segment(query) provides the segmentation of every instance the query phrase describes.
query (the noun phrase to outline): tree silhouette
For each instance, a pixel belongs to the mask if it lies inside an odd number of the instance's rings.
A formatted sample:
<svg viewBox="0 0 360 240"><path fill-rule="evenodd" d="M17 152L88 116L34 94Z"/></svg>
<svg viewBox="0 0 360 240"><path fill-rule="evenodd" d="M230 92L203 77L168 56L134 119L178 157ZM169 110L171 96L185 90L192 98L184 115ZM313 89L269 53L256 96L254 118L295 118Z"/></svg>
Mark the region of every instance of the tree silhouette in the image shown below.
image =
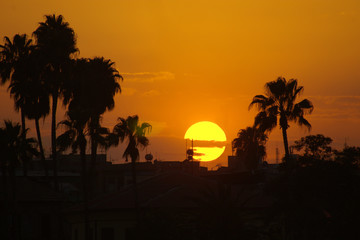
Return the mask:
<svg viewBox="0 0 360 240"><path fill-rule="evenodd" d="M122 77L114 67L114 62L112 62L103 58L95 58L93 59L89 59L87 63L88 67L88 77L86 81L85 93L86 101L89 107L90 114L90 118L88 122L88 126L91 145L91 159L90 172L92 176L92 182L95 177L95 166L98 147L108 148L105 141L106 137L109 133L108 129L101 126L100 122L102 114L106 111L110 111L114 108L115 104L114 98L115 94L121 91L120 85L117 80L122 79Z"/></svg>
<svg viewBox="0 0 360 240"><path fill-rule="evenodd" d="M313 106L309 100L305 99L297 103L295 102L297 98L303 90L303 86L298 86L298 83L296 79L291 79L288 81L282 77L278 77L277 80L269 82L265 84L265 95L256 95L250 104L249 109L255 105L259 111L255 118L255 126L265 131L270 131L279 124L282 131L285 153L285 159L288 159L289 155L289 151L287 135L287 130L289 127L289 121L293 121L301 126L304 126L310 129L311 125L303 116L312 112Z"/></svg>
<svg viewBox="0 0 360 240"><path fill-rule="evenodd" d="M38 142L41 160L44 166L45 176L48 176L48 168L45 159L45 155L40 131L39 120L46 117L50 111L50 105L49 98L45 83L43 77L42 71L44 64L43 58L36 49L31 52L29 57L28 66L29 70L27 74L28 74L27 80L26 102L23 107L23 111L25 112L25 116L29 119L34 120Z"/></svg>
<svg viewBox="0 0 360 240"><path fill-rule="evenodd" d="M7 229L10 233L10 239L16 239L16 227L18 223L16 218L17 214L16 209L16 183L15 168L20 164L27 159L31 159L33 155L38 155L35 144L36 144L36 140L32 138L27 138L26 136L27 128L24 132L21 126L17 123L15 124L10 121L4 121L4 127L0 128L0 163L2 174L3 188L10 191L10 196L8 196L8 192L4 191L4 214L5 216L10 213L12 215L11 222L5 221L7 225L8 223ZM10 187L8 187L8 175L10 182Z"/></svg>
<svg viewBox="0 0 360 240"><path fill-rule="evenodd" d="M59 151L61 152L65 151L69 148L71 148L73 153L74 153L80 150L81 167L82 187L83 199L85 207L84 214L84 218L85 226L84 224L85 239L88 239L89 228L88 221L88 190L87 185L88 177L86 159L86 147L87 143L86 138L86 134L84 130L88 119L87 114L83 112L79 105L79 108L73 109L67 112L68 119L60 122L59 125L65 126L66 130L63 134L59 135L57 139L57 146Z"/></svg>
<svg viewBox="0 0 360 240"><path fill-rule="evenodd" d="M56 114L58 99L62 93L63 83L66 76L66 69L72 55L77 52L75 36L73 29L69 27L69 23L65 22L62 15L57 16L55 15L45 15L45 21L40 23L38 27L33 33L36 39L37 46L44 58L46 63L44 70L48 87L48 91L52 98L52 114L51 137L51 143L54 172L54 183L57 190L59 189L58 183L57 170L56 143Z"/></svg>
<svg viewBox="0 0 360 240"><path fill-rule="evenodd" d="M109 129L101 126L101 121L102 115L105 111L113 109L115 105L114 98L115 94L121 90L118 79L122 79L117 70L113 67L114 63L109 60L98 58L91 59L83 58L72 61L71 76L71 80L65 82L66 85L64 89L64 104L69 104L68 108L69 112L73 112L73 109L80 108L86 116L86 125L87 133L90 137L91 153L91 158L90 171L91 177L89 181L89 192L93 189L92 187L95 176L95 166L98 147L108 148L106 139L108 134L110 133Z"/></svg>
<svg viewBox="0 0 360 240"><path fill-rule="evenodd" d="M343 150L341 151L336 151L335 149L335 161L336 161L348 167L353 167L358 168L360 164L360 147L350 146L345 146Z"/></svg>
<svg viewBox="0 0 360 240"><path fill-rule="evenodd" d="M4 45L0 45L1 50L0 54L1 54L1 82L4 83L10 80L10 85L9 87L11 96L14 98L16 111L21 111L21 122L23 132L26 128L25 121L25 115L22 110L22 106L24 105L26 100L25 97L27 93L27 85L26 83L29 69L28 66L28 58L33 47L32 44L32 40L25 34L22 35L16 34L12 41L7 37L4 38Z"/></svg>
<svg viewBox="0 0 360 240"><path fill-rule="evenodd" d="M261 160L266 156L266 150L265 146L267 139L266 134L259 129L254 127L248 127L245 129L241 129L238 133L238 137L232 141L232 148L235 149L237 156L243 156L246 165L249 170L256 170Z"/></svg>
<svg viewBox="0 0 360 240"><path fill-rule="evenodd" d="M311 135L304 137L303 137L299 140L295 141L295 144L292 146L298 151L300 151L304 149L304 154L300 157L299 161L303 164L307 165L308 164L313 164L319 161L330 160L332 155L332 150L330 146L328 146L332 143L332 139L321 134L316 134L318 135Z"/></svg>
<svg viewBox="0 0 360 240"><path fill-rule="evenodd" d="M139 122L139 118L136 114L135 116L130 116L125 119L123 118L118 118L118 123L114 126L113 133L116 137L113 143L116 147L119 143L119 141L123 142L126 138L128 140L128 144L123 154L126 161L130 158L131 160L134 191L135 202L135 206L137 213L137 218L139 221L139 208L137 188L136 169L136 163L139 159L139 152L138 147L142 147L142 148L146 147L149 143L148 139L145 135L151 131L151 125L145 122L141 124Z"/></svg>

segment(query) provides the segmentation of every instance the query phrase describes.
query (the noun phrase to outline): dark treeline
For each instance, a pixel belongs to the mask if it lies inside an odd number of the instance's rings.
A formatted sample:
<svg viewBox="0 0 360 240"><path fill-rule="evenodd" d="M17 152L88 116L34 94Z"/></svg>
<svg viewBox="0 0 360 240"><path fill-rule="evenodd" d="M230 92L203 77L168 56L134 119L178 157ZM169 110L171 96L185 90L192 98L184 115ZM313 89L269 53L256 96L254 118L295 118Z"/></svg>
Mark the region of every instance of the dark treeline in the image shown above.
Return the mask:
<svg viewBox="0 0 360 240"><path fill-rule="evenodd" d="M360 179L359 175L360 157L360 147L344 145L342 150L331 149L332 139L321 134L304 136L289 147L286 131L289 127L289 122L293 122L310 130L312 125L304 118L304 114L310 114L314 107L308 98L296 103L297 98L303 90L303 86L299 87L296 79L285 80L287 79L280 77L276 80L265 84L265 95L258 95L254 97L249 108L255 105L259 111L255 118L254 126L239 130L238 137L232 141L233 150L237 156L244 159L246 167L253 172L261 166L269 166L264 160L266 155L265 145L269 134L278 124L282 130L285 155L282 162L279 166L279 174L265 183L264 188L266 195L274 197L275 201L264 215L260 217L260 221L265 224L258 228L253 229L257 237L252 236L248 239L358 239L360 235L356 226L359 221L360 208L358 203L360 199Z"/></svg>
<svg viewBox="0 0 360 240"><path fill-rule="evenodd" d="M58 154L69 149L74 153L79 152L82 164L83 200L85 204L92 195L91 190L94 184L92 180L95 173L95 163L98 149L116 146L121 142L128 140L128 145L124 153L124 157L134 163L133 177L136 184L135 161L139 160L139 152L138 147L146 147L149 143L145 135L152 127L148 124L139 122L138 116L131 116L127 118L120 118L112 131L100 125L104 112L113 110L115 106L114 96L121 92L120 81L124 79L115 68L112 61L103 57L87 58L77 58L79 51L76 45L76 35L74 31L61 15L47 15L44 22L40 22L31 37L25 34L17 34L12 37L4 37L4 44L0 46L0 70L1 84L8 84L10 95L14 100L16 111L20 112L21 118L21 125L8 120L4 121L5 125L0 130L1 149L0 147L2 180L4 192L4 199L3 236L7 239L16 239L20 237L16 235L16 192L15 169L19 167L23 168L24 176L27 176L28 163L34 157L41 158L45 175L50 176L41 135L39 120L47 117L51 112L51 133L52 185L55 190L59 191L58 168ZM37 140L27 137L26 119L35 121ZM57 108L59 100L66 108L66 119L57 121ZM89 144L91 151L90 168L85 160L86 148ZM56 137L56 130L59 126L63 126L64 132Z"/></svg>

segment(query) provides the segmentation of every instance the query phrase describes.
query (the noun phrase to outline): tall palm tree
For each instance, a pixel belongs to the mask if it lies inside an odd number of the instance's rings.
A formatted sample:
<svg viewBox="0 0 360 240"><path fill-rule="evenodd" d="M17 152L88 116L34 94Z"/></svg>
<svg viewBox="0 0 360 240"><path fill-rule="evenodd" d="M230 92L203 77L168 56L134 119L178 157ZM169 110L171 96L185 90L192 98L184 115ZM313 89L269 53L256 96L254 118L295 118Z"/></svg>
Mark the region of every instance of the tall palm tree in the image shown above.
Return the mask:
<svg viewBox="0 0 360 240"><path fill-rule="evenodd" d="M141 124L139 122L139 118L136 114L135 116L130 116L125 119L123 118L118 118L118 123L114 126L113 133L116 137L117 141L113 143L116 147L120 140L122 142L127 138L128 144L123 154L123 156L127 162L130 157L131 161L134 192L135 204L135 208L137 212L137 217L139 221L139 207L137 187L136 170L136 163L139 159L139 147L145 148L149 144L149 140L145 135L150 132L152 128L150 124L145 122Z"/></svg>
<svg viewBox="0 0 360 240"><path fill-rule="evenodd" d="M41 55L37 50L33 50L30 55L28 65L30 69L29 73L29 81L27 93L27 99L26 103L23 107L25 114L28 119L34 120L35 124L41 160L45 171L45 176L48 176L48 168L45 159L45 155L41 135L39 121L41 118L45 118L50 112L50 105L48 93L44 81L42 71L44 63Z"/></svg>
<svg viewBox="0 0 360 240"><path fill-rule="evenodd" d="M114 67L114 63L110 60L97 57L89 60L89 74L90 78L87 79L86 91L87 103L89 104L90 114L90 118L88 125L91 147L91 156L90 173L92 177L91 185L93 185L93 181L95 177L95 168L97 152L98 147L107 148L105 139L109 132L108 128L101 127L100 121L101 119L101 115L106 111L111 111L115 106L114 97L116 93L121 92L121 88L118 80L124 79Z"/></svg>
<svg viewBox="0 0 360 240"><path fill-rule="evenodd" d="M259 129L254 127L248 127L245 129L241 129L238 133L238 137L232 141L232 147L236 152L236 156L243 156L246 166L250 170L255 170L260 162L266 155L266 150L265 145L268 138L266 134Z"/></svg>
<svg viewBox="0 0 360 240"><path fill-rule="evenodd" d="M82 188L83 200L85 207L84 215L84 219L85 225L84 224L85 239L88 239L89 228L88 219L88 190L87 185L88 178L86 162L86 144L87 146L85 127L88 119L85 113L78 108L73 112L67 111L68 120L63 120L58 124L65 126L66 130L63 134L59 135L57 139L57 146L59 151L62 152L66 150L71 147L73 153L74 153L80 150L81 166Z"/></svg>
<svg viewBox="0 0 360 240"><path fill-rule="evenodd" d="M93 178L95 178L95 165L97 153L97 150L100 146L106 148L106 143L105 139L109 132L108 128L101 127L101 121L102 115L105 111L109 111L113 109L115 105L114 97L116 93L120 92L121 90L118 80L122 80L122 78L118 71L114 68L114 62L101 58L97 57L92 59L87 59L83 58L73 61L72 76L73 80L66 83L68 84L64 89L64 104L69 104L69 110L75 105L81 104L81 109L86 109L86 111L89 115L89 120L87 123L87 128L89 132L91 149L91 155L90 172L92 176L89 186L93 184Z"/></svg>
<svg viewBox="0 0 360 240"><path fill-rule="evenodd" d="M54 184L56 189L59 189L58 183L57 170L56 143L56 114L58 99L62 93L63 82L66 77L66 70L72 56L72 55L78 51L76 47L76 40L74 31L64 19L62 15L54 15L45 15L45 21L40 23L38 27L33 33L36 39L37 46L42 55L44 56L46 64L44 70L46 74L48 91L52 98L52 113L51 136L51 143L54 172Z"/></svg>
<svg viewBox="0 0 360 240"><path fill-rule="evenodd" d="M2 84L10 80L10 84L9 88L12 89L14 86L24 82L28 76L27 74L29 69L28 66L28 58L33 48L32 41L26 34L21 34L23 35L16 34L11 42L9 37L4 37L4 45L0 45L1 53L0 51L1 59L0 71L1 81ZM20 84L16 90L16 91L11 90L10 93L14 97L15 103L15 109L21 112L21 117L22 131L25 131L26 128L25 123L25 115L22 109L22 105L24 104L26 91L24 84Z"/></svg>
<svg viewBox="0 0 360 240"><path fill-rule="evenodd" d="M265 84L265 95L256 95L250 104L249 108L255 105L259 111L255 118L255 126L264 131L269 131L269 132L279 124L282 131L285 153L285 159L288 160L289 154L287 131L289 127L289 121L292 121L301 126L306 126L310 131L311 125L303 116L311 113L313 109L313 104L308 99L304 99L301 101L296 103L297 99L303 90L303 86L298 86L298 83L296 79L291 79L287 81L284 77L278 77L277 80L269 82Z"/></svg>
<svg viewBox="0 0 360 240"><path fill-rule="evenodd" d="M16 54L12 54L16 60L13 60L14 64L9 87L11 97L13 97L15 102L15 109L21 112L22 125L24 130L25 124L25 117L35 120L36 129L41 156L41 157L45 170L46 177L48 174L45 164L45 157L41 137L39 123L39 118L44 117L49 114L49 98L41 78L41 74L43 63L41 56L36 50L35 46L31 45L31 40L25 35L15 35L13 42L12 47L9 47L11 43L7 42L4 49L15 49ZM17 52L21 52L21 58ZM25 165L23 169L27 169Z"/></svg>

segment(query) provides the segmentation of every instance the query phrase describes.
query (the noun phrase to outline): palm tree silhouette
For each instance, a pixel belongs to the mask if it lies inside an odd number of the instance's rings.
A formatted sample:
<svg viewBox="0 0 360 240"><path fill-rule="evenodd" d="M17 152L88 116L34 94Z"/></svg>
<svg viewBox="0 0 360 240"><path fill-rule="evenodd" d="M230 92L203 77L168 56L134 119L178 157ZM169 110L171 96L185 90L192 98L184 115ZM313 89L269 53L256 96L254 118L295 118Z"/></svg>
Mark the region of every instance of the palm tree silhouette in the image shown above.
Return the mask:
<svg viewBox="0 0 360 240"><path fill-rule="evenodd" d="M21 107L25 104L25 96L27 92L27 86L23 83L27 80L28 66L28 58L32 49L33 49L32 40L25 34L22 35L16 34L11 42L9 37L4 37L4 45L0 45L1 51L1 63L0 68L1 74L1 83L3 84L10 80L10 85L9 87L11 96L14 97L15 103L15 107L16 111L20 111L21 115L21 122L23 132L26 128L25 121L25 115Z"/></svg>
<svg viewBox="0 0 360 240"><path fill-rule="evenodd" d="M2 174L2 178L4 190L9 190L10 194L11 194L10 199L7 191L4 191L4 214L5 216L10 213L12 216L10 221L5 221L5 224L8 224L7 228L9 232L7 234L12 237L8 239L16 239L16 226L18 226L17 220L16 218L17 214L16 209L16 181L15 170L18 165L25 159L24 156L29 159L33 156L38 154L35 144L36 144L36 140L32 138L27 138L26 133L28 129L22 130L20 124L9 121L4 121L4 127L0 128L0 163ZM8 187L8 175L10 182L10 187ZM25 171L23 175L26 175Z"/></svg>
<svg viewBox="0 0 360 240"><path fill-rule="evenodd" d="M232 147L236 152L236 156L243 156L247 167L250 170L255 170L260 162L266 155L266 150L265 145L268 137L264 132L257 128L253 127L248 127L245 129L241 129L238 133L238 137L232 141Z"/></svg>
<svg viewBox="0 0 360 240"><path fill-rule="evenodd" d="M85 127L88 120L87 114L81 110L80 105L79 108L73 108L67 112L68 119L60 122L59 125L65 126L66 130L63 134L59 135L57 139L57 146L59 151L62 152L66 150L71 147L73 154L79 150L80 150L81 166L82 188L84 206L85 206L84 214L84 218L85 226L84 224L85 235L84 239L88 239L89 228L88 219L88 185L87 183L88 179L86 159L86 147L87 143L86 136Z"/></svg>
<svg viewBox="0 0 360 240"><path fill-rule="evenodd" d="M73 107L77 108L80 106L87 118L86 123L86 128L90 137L91 153L91 157L90 172L92 176L89 182L89 186L93 185L93 179L95 176L95 166L98 147L107 148L107 135L111 132L106 128L101 126L102 114L106 111L112 110L115 105L114 98L115 94L121 90L118 79L122 79L117 70L113 67L114 63L103 58L95 57L97 58L91 59L83 58L72 61L71 77L71 81L67 81L64 90L64 104L68 104L69 111L72 112ZM94 188L89 187L89 191Z"/></svg>
<svg viewBox="0 0 360 240"><path fill-rule="evenodd" d="M76 47L75 33L74 32L67 22L65 22L62 15L57 16L55 15L45 15L45 22L41 22L38 27L33 33L36 39L38 49L44 57L46 63L44 71L45 71L49 95L52 97L52 114L51 137L51 143L54 172L54 181L55 189L59 189L57 173L56 141L56 114L58 98L61 97L64 80L66 77L66 68L70 61L72 55L78 51Z"/></svg>
<svg viewBox="0 0 360 240"><path fill-rule="evenodd" d="M88 60L88 77L86 80L86 103L89 104L90 116L88 124L89 133L91 145L91 159L90 172L93 179L97 152L99 145L102 147L107 148L105 139L109 132L108 128L101 127L100 121L101 119L101 115L106 111L111 111L115 105L114 97L116 93L121 92L121 88L118 79L122 80L122 77L114 67L114 62L112 62L103 58L96 57L96 58Z"/></svg>
<svg viewBox="0 0 360 240"><path fill-rule="evenodd" d="M48 168L45 159L45 155L41 135L39 122L40 118L45 118L49 114L50 110L50 105L48 93L44 81L42 71L44 64L43 58L35 48L30 54L28 64L29 68L28 75L28 80L26 95L26 103L23 107L25 114L28 119L34 120L38 142L41 160L44 166L45 176L48 176Z"/></svg>
<svg viewBox="0 0 360 240"><path fill-rule="evenodd" d="M312 112L313 108L313 104L309 100L305 99L297 103L294 103L303 90L303 86L298 86L298 83L296 79L291 79L288 81L282 77L278 77L277 80L269 82L265 84L265 95L256 95L250 104L249 108L255 105L258 108L259 112L256 116L254 126L264 131L270 131L279 124L282 131L285 153L285 159L288 160L289 152L287 134L287 130L289 127L288 121L293 121L301 126L304 126L310 129L311 125L303 116Z"/></svg>
<svg viewBox="0 0 360 240"><path fill-rule="evenodd" d="M144 148L149 145L149 140L145 135L150 132L152 128L150 124L145 122L141 124L139 122L139 118L136 114L135 116L130 116L125 119L123 118L118 118L118 123L114 126L113 133L116 137L113 143L116 147L119 143L119 139L122 143L126 139L128 140L128 144L123 154L123 156L127 162L130 156L131 161L134 192L135 203L135 207L137 214L137 220L139 220L139 205L137 188L136 169L136 163L139 159L139 151L138 147Z"/></svg>

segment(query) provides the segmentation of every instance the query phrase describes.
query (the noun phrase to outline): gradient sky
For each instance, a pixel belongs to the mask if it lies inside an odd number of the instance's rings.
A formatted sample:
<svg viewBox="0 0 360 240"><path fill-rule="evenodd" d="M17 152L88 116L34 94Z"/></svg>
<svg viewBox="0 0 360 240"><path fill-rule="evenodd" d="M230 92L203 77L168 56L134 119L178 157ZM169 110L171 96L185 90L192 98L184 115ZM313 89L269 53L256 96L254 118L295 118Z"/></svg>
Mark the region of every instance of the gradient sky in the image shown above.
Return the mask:
<svg viewBox="0 0 360 240"><path fill-rule="evenodd" d="M211 167L219 163L226 165L226 155L231 154L230 143L240 129L252 125L256 110L247 111L253 95L263 93L264 84L281 76L288 78L297 78L305 90L302 97L311 100L315 107L313 114L308 118L313 127L311 134L321 133L334 139L334 148L342 148L346 139L349 145L360 146L360 1L356 0L281 0L220 0L172 0L166 1L148 0L60 1L37 0L27 1L1 1L2 11L0 18L0 38L18 33L32 34L45 14L62 14L75 31L80 52L79 57L103 56L115 62L117 68L123 75L122 94L116 96L116 107L112 112L105 114L103 124L110 127L114 125L118 116L124 117L138 113L141 121L147 121L153 125L153 131L150 136L151 146L146 150L162 160L183 160L185 156L185 144L183 137L188 127L199 121L213 121L225 130L228 140L228 148L220 159L207 166ZM20 117L13 109L13 103L4 85L0 89L0 118L20 121ZM276 146L283 155L281 131L277 128L271 133L268 145L268 161L274 161ZM290 143L309 133L291 123L288 135ZM46 139L50 138L50 117L44 121L42 129ZM110 154L112 160L121 162L121 149L111 149ZM58 120L63 119L63 108L58 115ZM33 128L33 123L29 123L29 127Z"/></svg>

